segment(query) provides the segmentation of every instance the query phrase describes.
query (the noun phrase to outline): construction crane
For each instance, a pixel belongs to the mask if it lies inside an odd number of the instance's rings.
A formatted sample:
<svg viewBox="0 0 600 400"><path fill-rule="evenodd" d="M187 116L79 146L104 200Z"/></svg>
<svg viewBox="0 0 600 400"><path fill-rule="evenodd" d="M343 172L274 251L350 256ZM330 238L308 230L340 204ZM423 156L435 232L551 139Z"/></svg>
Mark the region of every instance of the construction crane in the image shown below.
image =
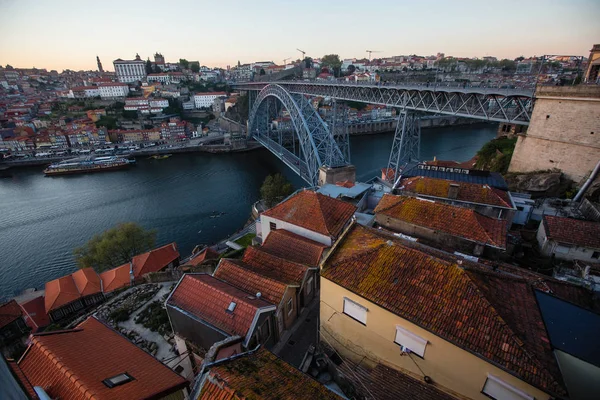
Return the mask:
<svg viewBox="0 0 600 400"><path fill-rule="evenodd" d="M371 61L371 57L372 53L378 53L382 51L367 50L365 51L369 53L369 62Z"/></svg>
<svg viewBox="0 0 600 400"><path fill-rule="evenodd" d="M304 60L306 52L297 48L297 52L298 51L302 53L302 60Z"/></svg>
<svg viewBox="0 0 600 400"><path fill-rule="evenodd" d="M283 66L286 66L287 65L287 61L291 59L291 58L292 57L283 59Z"/></svg>

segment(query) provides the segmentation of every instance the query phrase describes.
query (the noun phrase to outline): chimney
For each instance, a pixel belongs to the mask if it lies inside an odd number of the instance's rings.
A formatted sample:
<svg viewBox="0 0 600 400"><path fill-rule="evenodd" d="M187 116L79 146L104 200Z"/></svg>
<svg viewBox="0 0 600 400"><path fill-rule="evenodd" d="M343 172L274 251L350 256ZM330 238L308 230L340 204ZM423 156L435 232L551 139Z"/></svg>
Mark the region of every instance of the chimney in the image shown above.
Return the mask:
<svg viewBox="0 0 600 400"><path fill-rule="evenodd" d="M134 286L134 275L133 268L133 264L130 260L130 286Z"/></svg>
<svg viewBox="0 0 600 400"><path fill-rule="evenodd" d="M452 183L449 185L448 192L448 199L457 199L460 186L459 184Z"/></svg>

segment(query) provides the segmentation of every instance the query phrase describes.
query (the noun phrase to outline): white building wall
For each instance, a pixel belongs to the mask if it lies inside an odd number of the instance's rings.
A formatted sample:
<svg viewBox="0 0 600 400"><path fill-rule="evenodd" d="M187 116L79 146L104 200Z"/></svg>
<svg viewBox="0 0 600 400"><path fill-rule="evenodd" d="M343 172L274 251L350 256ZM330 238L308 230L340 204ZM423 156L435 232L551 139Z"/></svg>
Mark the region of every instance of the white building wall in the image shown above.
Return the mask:
<svg viewBox="0 0 600 400"><path fill-rule="evenodd" d="M261 214L260 220L262 239L264 243L269 234L271 230L270 226L271 222L276 224L276 229L284 229L309 239L326 245L331 247L332 243L331 237L324 235L290 223L267 216Z"/></svg>
<svg viewBox="0 0 600 400"><path fill-rule="evenodd" d="M548 257L554 256L557 259L565 260L569 261L574 260L581 260L596 263L600 262L600 258L593 258L593 256L600 252L600 249L596 248L588 248L571 245L563 245L547 237L543 221L542 220L536 236L540 249L541 254Z"/></svg>

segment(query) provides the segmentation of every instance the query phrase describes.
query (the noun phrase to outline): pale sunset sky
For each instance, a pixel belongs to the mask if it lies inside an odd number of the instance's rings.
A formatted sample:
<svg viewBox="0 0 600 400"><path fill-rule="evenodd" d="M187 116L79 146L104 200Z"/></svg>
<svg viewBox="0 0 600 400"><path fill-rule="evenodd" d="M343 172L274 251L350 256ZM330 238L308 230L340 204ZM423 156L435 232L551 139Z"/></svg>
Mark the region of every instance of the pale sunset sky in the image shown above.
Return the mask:
<svg viewBox="0 0 600 400"><path fill-rule="evenodd" d="M299 47L314 59L334 52L342 58L367 57L366 49L382 51L372 56L383 57L405 54L431 55L439 52L460 57L482 57L488 55L500 58L549 54L581 55L587 57L593 44L600 43L600 0L516 0L494 1L470 0L386 0L304 1L270 0L238 1L118 0L93 1L83 0L0 0L0 64L16 67L34 67L61 70L96 69L96 54L100 57L105 70L113 70L112 61L117 58L133 59L137 52L145 60L157 51L162 53L168 62L175 62L182 58L199 61L203 65L220 67L268 59L280 65L285 58L300 59Z"/></svg>

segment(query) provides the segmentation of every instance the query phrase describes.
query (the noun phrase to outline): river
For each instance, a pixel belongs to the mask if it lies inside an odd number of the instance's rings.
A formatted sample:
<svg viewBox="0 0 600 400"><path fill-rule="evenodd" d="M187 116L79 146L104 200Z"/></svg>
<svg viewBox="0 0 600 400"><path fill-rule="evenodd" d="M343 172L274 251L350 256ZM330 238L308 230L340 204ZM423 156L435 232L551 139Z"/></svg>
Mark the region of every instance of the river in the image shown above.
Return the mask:
<svg viewBox="0 0 600 400"><path fill-rule="evenodd" d="M163 160L138 159L137 165L128 170L101 174L45 177L41 168L12 169L9 177L0 180L0 298L9 298L30 287L43 288L45 282L67 274L76 269L72 249L82 245L93 236L121 222L134 221L145 227L157 230L157 244L162 245L175 240L183 257L187 256L196 244L216 242L240 229L249 218L251 205L259 198L259 188L265 177L271 173L282 172L297 188L303 186L303 182L275 157L264 149L245 153L217 155L204 153L182 154ZM421 159L429 160L436 156L440 159L468 160L485 143L495 136L496 125L479 125L426 129L422 130ZM380 169L387 164L393 133L351 137L351 162L357 167L357 180L366 180L380 173ZM227 213L219 218L209 218L213 211Z"/></svg>

